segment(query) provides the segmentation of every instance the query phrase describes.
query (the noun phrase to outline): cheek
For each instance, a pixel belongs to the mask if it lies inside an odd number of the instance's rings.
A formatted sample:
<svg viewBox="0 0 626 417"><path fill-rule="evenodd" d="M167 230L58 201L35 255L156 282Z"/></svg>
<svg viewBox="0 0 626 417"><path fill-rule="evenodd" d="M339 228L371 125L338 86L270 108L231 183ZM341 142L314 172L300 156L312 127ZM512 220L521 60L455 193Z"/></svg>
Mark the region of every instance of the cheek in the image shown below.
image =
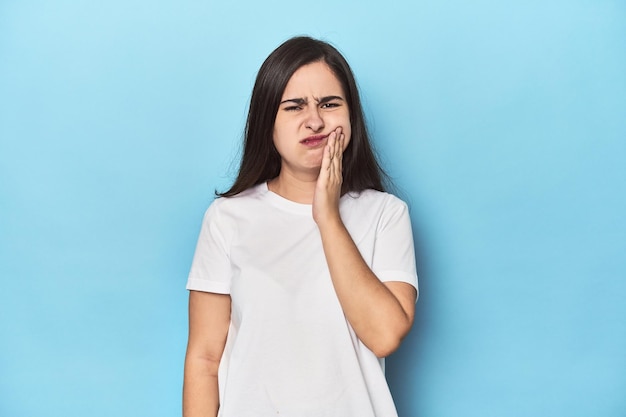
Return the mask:
<svg viewBox="0 0 626 417"><path fill-rule="evenodd" d="M350 142L352 134L350 123L351 122L347 121L343 130L345 136L344 147L344 151Z"/></svg>
<svg viewBox="0 0 626 417"><path fill-rule="evenodd" d="M289 137L288 129L285 125L285 123L275 123L272 134L272 139L275 147L280 148L284 143L286 139L285 138Z"/></svg>
<svg viewBox="0 0 626 417"><path fill-rule="evenodd" d="M351 138L348 134L346 137L346 140L344 142L343 151L345 151L348 146L350 142Z"/></svg>

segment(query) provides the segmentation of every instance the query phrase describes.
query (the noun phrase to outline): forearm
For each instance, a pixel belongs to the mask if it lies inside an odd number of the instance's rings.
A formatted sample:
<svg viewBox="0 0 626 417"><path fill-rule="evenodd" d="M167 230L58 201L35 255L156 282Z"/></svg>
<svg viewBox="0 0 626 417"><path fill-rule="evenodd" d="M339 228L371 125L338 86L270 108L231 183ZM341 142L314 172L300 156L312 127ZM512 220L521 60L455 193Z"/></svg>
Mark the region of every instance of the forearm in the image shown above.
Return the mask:
<svg viewBox="0 0 626 417"><path fill-rule="evenodd" d="M218 382L216 366L208 360L200 358L192 358L188 356L185 361L183 392L183 417L216 417L219 409L219 401Z"/></svg>
<svg viewBox="0 0 626 417"><path fill-rule="evenodd" d="M347 318L360 340L379 357L387 356L395 350L412 325L413 317L412 311L406 311L398 299L376 276L365 262L346 228L339 219L319 226L325 255L335 290L344 312Z"/></svg>

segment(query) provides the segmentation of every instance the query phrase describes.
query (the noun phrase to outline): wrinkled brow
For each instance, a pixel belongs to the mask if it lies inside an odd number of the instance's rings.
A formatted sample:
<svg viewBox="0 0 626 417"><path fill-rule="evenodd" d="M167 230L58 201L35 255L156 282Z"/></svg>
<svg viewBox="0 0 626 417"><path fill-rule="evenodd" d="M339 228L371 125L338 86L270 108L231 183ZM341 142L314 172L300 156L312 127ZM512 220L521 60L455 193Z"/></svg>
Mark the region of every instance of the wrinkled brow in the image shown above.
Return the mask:
<svg viewBox="0 0 626 417"><path fill-rule="evenodd" d="M288 99L280 102L281 105L285 103L286 103L290 102L298 105L302 105L307 104L307 100L302 98L291 98L293 99Z"/></svg>
<svg viewBox="0 0 626 417"><path fill-rule="evenodd" d="M335 100L339 100L344 101L343 97L337 96L326 96L319 99L315 98L315 100L318 104L322 104ZM287 99L280 102L281 105L288 102L300 105L308 104L308 100L307 100L303 98L290 98L292 99Z"/></svg>
<svg viewBox="0 0 626 417"><path fill-rule="evenodd" d="M316 100L319 104L323 104L334 100L339 100L344 101L344 99L342 97L338 96L325 96L327 97L322 97L320 100L316 99Z"/></svg>

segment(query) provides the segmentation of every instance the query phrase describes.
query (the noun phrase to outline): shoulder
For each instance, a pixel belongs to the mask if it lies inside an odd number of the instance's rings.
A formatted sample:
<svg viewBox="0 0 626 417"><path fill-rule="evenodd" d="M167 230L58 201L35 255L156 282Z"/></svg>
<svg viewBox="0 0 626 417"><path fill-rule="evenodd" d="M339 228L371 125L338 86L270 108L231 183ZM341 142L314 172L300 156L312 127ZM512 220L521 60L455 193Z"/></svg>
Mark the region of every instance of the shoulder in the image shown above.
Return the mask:
<svg viewBox="0 0 626 417"><path fill-rule="evenodd" d="M260 200L259 195L262 194L262 187L257 186L231 197L218 197L209 205L204 214L202 227L207 235L218 236L226 244L232 240L237 234L242 222L249 221L252 216L261 211L251 205Z"/></svg>
<svg viewBox="0 0 626 417"><path fill-rule="evenodd" d="M408 206L403 200L392 194L371 189L368 189L360 192L351 192L345 195L343 199L348 207L353 207L370 211L385 211L408 210Z"/></svg>
<svg viewBox="0 0 626 417"><path fill-rule="evenodd" d="M357 229L361 227L372 228L379 230L385 229L388 224L392 224L402 219L408 220L409 216L409 212L407 204L402 200L394 195L389 193L369 189L356 193L349 193L343 196L341 202L340 209L342 217L347 226L352 229L355 235L358 235Z"/></svg>
<svg viewBox="0 0 626 417"><path fill-rule="evenodd" d="M259 184L248 189L234 196L228 197L217 197L210 205L207 210L207 213L219 213L223 214L236 213L251 204L261 199L267 193L267 188L263 184Z"/></svg>
<svg viewBox="0 0 626 417"><path fill-rule="evenodd" d="M361 245L367 241L368 235L374 239L391 230L410 230L410 219L408 207L404 201L392 194L369 189L358 193L350 193L342 197L340 208L342 220L357 245Z"/></svg>

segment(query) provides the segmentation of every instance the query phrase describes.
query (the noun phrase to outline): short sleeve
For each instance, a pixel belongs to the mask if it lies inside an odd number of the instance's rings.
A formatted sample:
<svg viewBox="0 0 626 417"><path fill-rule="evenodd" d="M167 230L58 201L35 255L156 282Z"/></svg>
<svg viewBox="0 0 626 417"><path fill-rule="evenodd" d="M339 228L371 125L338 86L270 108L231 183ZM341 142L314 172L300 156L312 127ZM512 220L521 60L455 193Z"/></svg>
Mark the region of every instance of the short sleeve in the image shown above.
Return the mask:
<svg viewBox="0 0 626 417"><path fill-rule="evenodd" d="M230 294L231 270L228 248L230 240L229 235L232 231L228 229L220 212L218 199L212 203L205 213L186 287L189 290L226 294Z"/></svg>
<svg viewBox="0 0 626 417"><path fill-rule="evenodd" d="M378 225L373 257L372 270L382 282L394 281L405 282L412 285L418 290L418 285L412 229L407 204L395 197L391 197L383 211Z"/></svg>

